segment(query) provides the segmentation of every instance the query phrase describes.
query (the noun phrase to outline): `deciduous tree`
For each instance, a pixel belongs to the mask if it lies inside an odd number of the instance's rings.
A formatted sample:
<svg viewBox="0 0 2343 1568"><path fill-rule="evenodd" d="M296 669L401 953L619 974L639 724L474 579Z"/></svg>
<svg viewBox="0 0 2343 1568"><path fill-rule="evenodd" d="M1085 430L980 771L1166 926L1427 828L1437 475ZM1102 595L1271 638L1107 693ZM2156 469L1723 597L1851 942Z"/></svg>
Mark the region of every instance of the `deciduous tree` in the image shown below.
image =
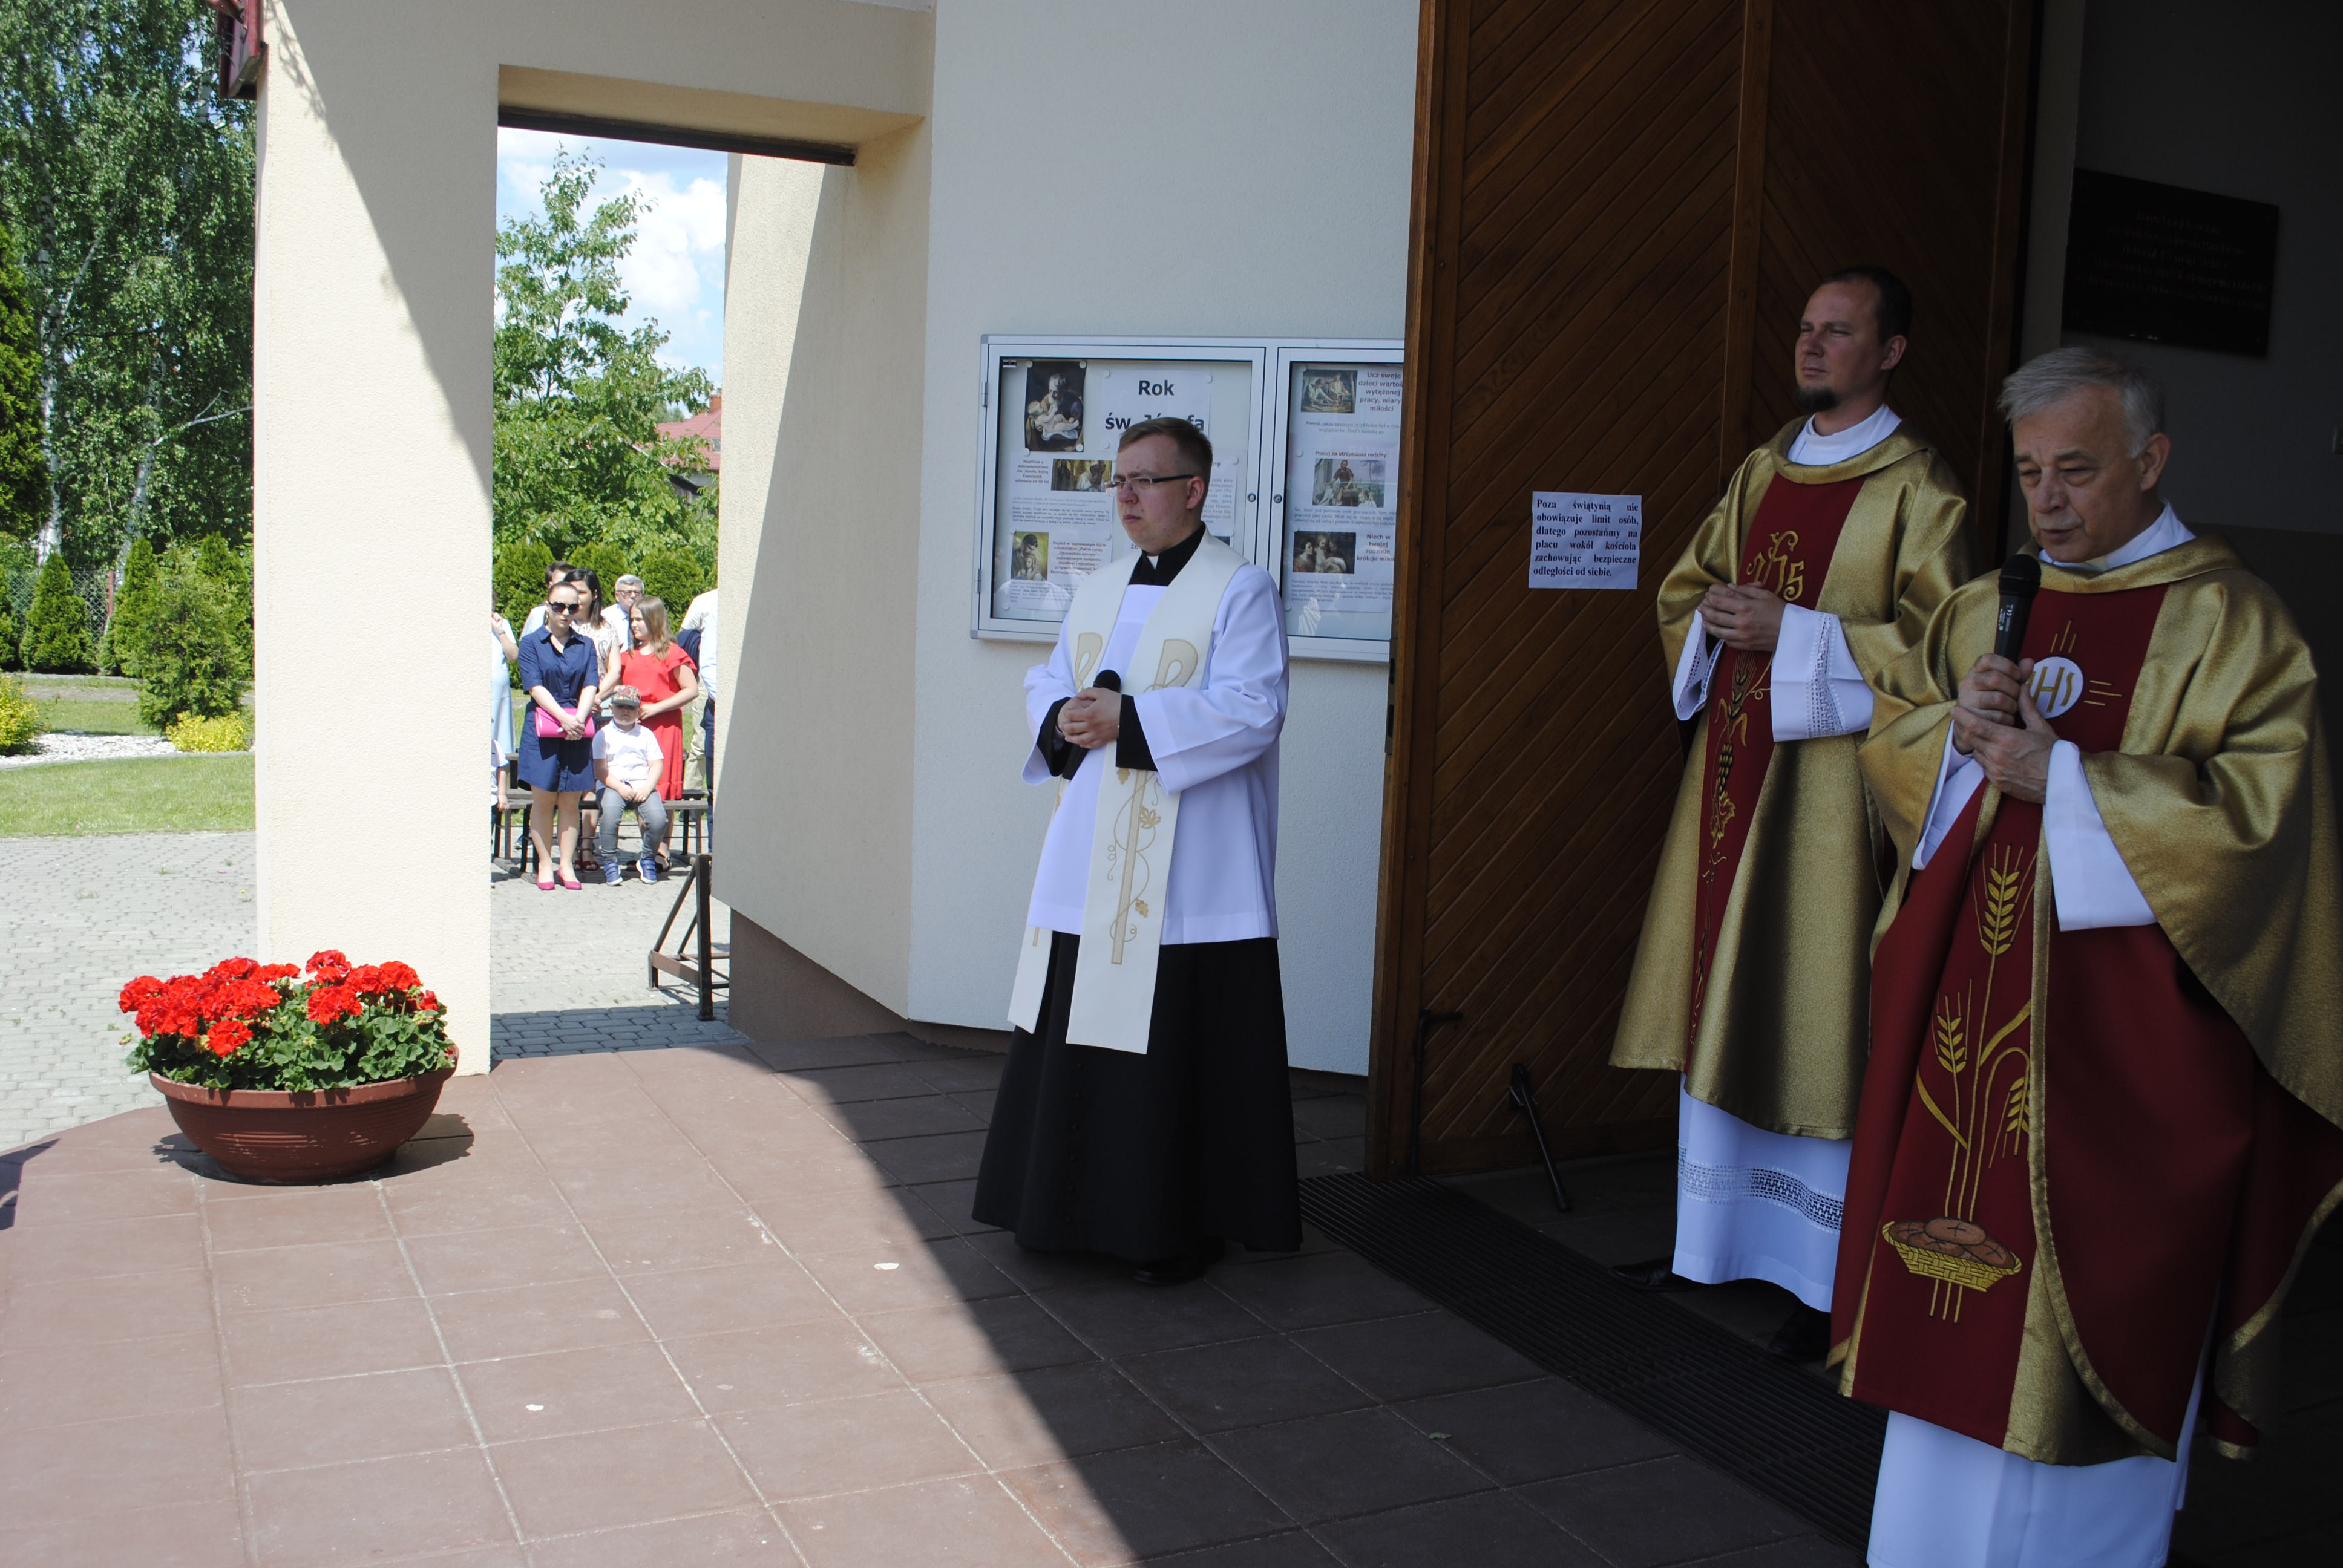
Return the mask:
<svg viewBox="0 0 2343 1568"><path fill-rule="evenodd" d="M48 480L36 534L43 559L61 546L85 564L119 558L132 537L247 533L254 161L249 105L218 99L212 78L212 14L205 0L0 0L0 211L16 232L40 361L36 399Z"/></svg>
<svg viewBox="0 0 2343 1568"><path fill-rule="evenodd" d="M713 523L679 496L669 474L699 465L702 444L661 436L656 427L673 406L703 407L714 388L704 372L665 366L657 356L669 337L654 322L628 330L619 324L629 305L618 266L633 244L643 196L633 192L588 206L599 165L590 158L564 151L541 188L544 216L508 218L498 226L498 316L494 351L494 517L499 546L533 539L561 556L599 543L634 558L661 545L713 549Z"/></svg>

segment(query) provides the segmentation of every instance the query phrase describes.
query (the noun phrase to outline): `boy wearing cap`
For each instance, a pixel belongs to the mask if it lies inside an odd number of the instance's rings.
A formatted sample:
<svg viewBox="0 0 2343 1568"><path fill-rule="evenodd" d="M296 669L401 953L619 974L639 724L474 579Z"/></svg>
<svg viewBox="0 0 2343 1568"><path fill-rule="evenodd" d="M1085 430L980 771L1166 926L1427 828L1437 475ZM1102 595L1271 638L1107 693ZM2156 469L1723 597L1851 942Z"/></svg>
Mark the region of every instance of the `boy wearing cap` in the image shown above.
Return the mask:
<svg viewBox="0 0 2343 1568"><path fill-rule="evenodd" d="M597 836L598 858L606 869L606 882L614 886L622 880L623 866L616 852L620 817L629 805L636 810L641 842L638 873L643 882L658 882L660 874L653 852L666 839L669 814L657 788L665 759L658 738L640 723L641 698L637 688L621 684L612 689L608 697L612 722L597 732L593 744L596 779L600 792L600 821Z"/></svg>

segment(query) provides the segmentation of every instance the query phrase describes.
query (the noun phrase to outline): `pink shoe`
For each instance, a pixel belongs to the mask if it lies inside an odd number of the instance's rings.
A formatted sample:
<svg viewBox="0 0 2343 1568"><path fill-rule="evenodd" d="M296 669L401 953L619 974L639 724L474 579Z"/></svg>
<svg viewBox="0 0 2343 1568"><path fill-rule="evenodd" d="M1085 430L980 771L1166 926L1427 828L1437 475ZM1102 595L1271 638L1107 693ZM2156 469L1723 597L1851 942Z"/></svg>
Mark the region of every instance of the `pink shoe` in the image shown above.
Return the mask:
<svg viewBox="0 0 2343 1568"><path fill-rule="evenodd" d="M539 891L550 892L556 890L556 882L549 877L539 878L536 884Z"/></svg>
<svg viewBox="0 0 2343 1568"><path fill-rule="evenodd" d="M574 877L564 873L560 879L561 885L565 890L582 890L582 884Z"/></svg>

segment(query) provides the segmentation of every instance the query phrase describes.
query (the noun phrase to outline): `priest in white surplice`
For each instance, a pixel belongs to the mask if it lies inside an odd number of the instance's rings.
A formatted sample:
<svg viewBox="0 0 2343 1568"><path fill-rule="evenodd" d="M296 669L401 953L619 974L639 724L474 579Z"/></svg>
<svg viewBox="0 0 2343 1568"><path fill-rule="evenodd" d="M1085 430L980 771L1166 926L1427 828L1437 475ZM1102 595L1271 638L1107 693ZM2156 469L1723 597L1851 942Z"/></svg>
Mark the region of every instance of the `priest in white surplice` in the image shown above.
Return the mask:
<svg viewBox="0 0 2343 1568"><path fill-rule="evenodd" d="M1184 420L1151 418L1123 433L1113 488L1117 517L1138 553L1095 571L1076 593L1050 660L1029 672L1027 782L1060 789L1033 889L1011 1010L1017 1030L992 1115L973 1212L1032 1249L1085 1251L1130 1261L1142 1282L1173 1284L1200 1276L1232 1240L1256 1251L1293 1251L1301 1240L1273 897L1279 740L1288 698L1288 655L1276 589L1269 576L1205 532L1201 516L1212 467L1210 441Z"/></svg>
<svg viewBox="0 0 2343 1568"><path fill-rule="evenodd" d="M1645 921L1611 1062L1680 1073L1677 1222L1674 1254L1617 1271L1631 1284L1659 1291L1747 1279L1770 1281L1796 1297L1771 1348L1794 1360L1824 1354L1848 1150L1864 1070L1869 940L1879 904L1885 843L1865 794L1855 753L1872 716L1871 678L1904 651L1969 569L1967 508L1948 465L1886 405L1890 379L1906 347L1913 303L1905 285L1880 267L1855 267L1823 280L1808 300L1793 356L1798 403L1815 412L1749 455L1660 589L1656 607L1676 718L1698 720Z"/></svg>

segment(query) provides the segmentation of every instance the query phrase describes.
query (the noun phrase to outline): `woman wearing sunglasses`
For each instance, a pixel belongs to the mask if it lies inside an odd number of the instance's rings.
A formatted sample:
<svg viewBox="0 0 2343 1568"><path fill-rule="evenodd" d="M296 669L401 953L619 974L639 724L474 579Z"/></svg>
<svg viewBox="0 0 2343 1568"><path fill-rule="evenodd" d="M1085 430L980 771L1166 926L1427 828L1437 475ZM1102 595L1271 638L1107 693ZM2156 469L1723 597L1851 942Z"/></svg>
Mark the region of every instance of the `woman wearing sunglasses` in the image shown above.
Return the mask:
<svg viewBox="0 0 2343 1568"><path fill-rule="evenodd" d="M594 639L575 623L586 598L580 586L565 580L549 591L545 626L519 639L519 677L532 706L520 741L518 777L533 792L528 828L538 857L539 890L553 891L557 869L561 886L573 891L581 889L576 868L580 793L593 787L592 735L594 708L602 661ZM558 864L550 839L558 815Z"/></svg>

